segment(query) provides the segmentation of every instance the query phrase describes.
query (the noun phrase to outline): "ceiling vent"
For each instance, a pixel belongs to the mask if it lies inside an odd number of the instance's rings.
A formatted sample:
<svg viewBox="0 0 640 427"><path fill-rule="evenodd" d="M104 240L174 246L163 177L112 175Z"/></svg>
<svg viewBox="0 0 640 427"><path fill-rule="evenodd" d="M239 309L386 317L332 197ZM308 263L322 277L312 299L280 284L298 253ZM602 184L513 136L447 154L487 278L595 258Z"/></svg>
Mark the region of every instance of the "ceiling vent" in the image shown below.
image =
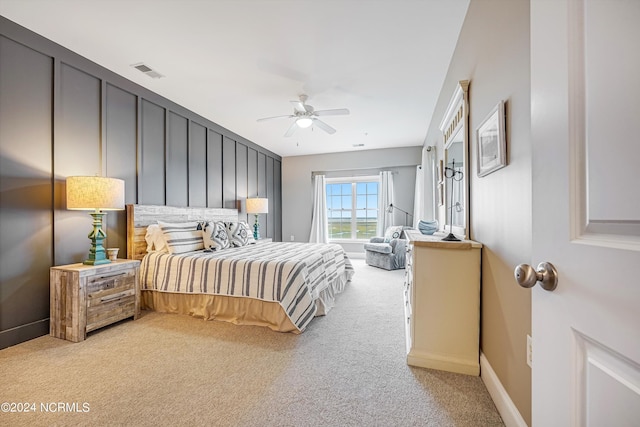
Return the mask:
<svg viewBox="0 0 640 427"><path fill-rule="evenodd" d="M152 78L157 79L164 77L165 76L161 74L154 70L150 67L147 65L143 63L139 63L130 65L148 76Z"/></svg>

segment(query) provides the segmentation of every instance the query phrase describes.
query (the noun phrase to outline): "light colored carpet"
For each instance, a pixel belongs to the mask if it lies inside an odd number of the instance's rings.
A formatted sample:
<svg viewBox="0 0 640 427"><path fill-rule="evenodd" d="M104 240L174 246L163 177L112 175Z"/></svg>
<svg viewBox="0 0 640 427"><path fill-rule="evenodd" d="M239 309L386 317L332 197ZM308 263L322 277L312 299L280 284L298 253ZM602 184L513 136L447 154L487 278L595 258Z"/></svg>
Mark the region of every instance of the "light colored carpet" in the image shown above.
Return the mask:
<svg viewBox="0 0 640 427"><path fill-rule="evenodd" d="M35 403L36 411L28 413L0 413L0 425L18 426L69 425L149 426L153 425L264 426L502 426L502 422L480 378L406 366L402 300L403 270L389 272L365 265L363 260L354 260L356 274L344 293L338 296L336 307L325 317L316 318L302 335L277 333L266 328L235 325L185 316L147 312L137 321L125 321L92 333L83 343L73 343L46 336L0 351L0 402ZM59 402L67 405L73 412L62 411ZM42 403L52 412L45 412Z"/></svg>

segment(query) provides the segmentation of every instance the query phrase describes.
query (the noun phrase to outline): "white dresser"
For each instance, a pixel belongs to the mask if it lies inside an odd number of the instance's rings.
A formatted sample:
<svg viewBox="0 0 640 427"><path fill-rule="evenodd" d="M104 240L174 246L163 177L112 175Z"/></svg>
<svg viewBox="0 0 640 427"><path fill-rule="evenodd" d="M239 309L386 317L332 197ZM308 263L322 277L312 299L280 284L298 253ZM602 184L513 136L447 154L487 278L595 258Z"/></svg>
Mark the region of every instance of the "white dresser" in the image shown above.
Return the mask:
<svg viewBox="0 0 640 427"><path fill-rule="evenodd" d="M442 236L425 236L416 231L408 231L407 235L409 239L405 269L406 273L404 294L405 304L407 359L409 365L479 376L479 322L480 318L481 244L475 241L449 242L442 241Z"/></svg>

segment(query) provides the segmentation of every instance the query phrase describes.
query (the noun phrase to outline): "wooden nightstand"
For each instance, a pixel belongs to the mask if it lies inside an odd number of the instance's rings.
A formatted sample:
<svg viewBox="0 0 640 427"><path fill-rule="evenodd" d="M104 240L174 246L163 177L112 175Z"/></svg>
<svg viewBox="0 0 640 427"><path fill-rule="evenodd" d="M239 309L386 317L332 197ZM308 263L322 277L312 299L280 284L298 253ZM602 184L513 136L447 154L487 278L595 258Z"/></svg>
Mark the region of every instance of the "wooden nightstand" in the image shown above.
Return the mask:
<svg viewBox="0 0 640 427"><path fill-rule="evenodd" d="M138 282L139 260L118 260L111 263L96 266L86 265L80 263L61 266L50 267L50 335L59 338L75 342L83 341L87 333L129 317L137 318L140 311L140 295Z"/></svg>

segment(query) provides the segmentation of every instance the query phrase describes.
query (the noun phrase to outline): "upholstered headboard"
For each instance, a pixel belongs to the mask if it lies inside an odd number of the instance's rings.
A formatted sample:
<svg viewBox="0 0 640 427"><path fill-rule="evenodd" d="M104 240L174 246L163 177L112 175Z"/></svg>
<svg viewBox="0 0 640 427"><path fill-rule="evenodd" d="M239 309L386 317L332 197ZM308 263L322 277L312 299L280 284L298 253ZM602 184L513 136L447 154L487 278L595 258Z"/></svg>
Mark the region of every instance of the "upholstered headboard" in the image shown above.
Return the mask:
<svg viewBox="0 0 640 427"><path fill-rule="evenodd" d="M130 204L126 205L127 221L127 258L141 260L146 253L147 245L145 238L147 226L155 223L159 220L167 222L183 222L197 220L204 220L233 222L238 221L238 209L218 208L186 207L179 207L152 205L134 205Z"/></svg>

